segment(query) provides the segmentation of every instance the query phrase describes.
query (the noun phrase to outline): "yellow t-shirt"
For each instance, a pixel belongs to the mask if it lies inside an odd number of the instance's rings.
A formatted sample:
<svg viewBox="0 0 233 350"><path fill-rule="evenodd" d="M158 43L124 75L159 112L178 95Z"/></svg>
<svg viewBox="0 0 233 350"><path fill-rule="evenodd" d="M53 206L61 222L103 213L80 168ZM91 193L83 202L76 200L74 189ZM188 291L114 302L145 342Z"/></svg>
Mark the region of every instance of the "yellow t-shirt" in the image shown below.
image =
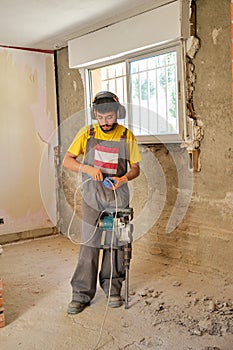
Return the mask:
<svg viewBox="0 0 233 350"><path fill-rule="evenodd" d="M86 147L87 141L90 137L90 126L86 126L81 128L77 134L68 150L71 153L77 156L77 157L81 155L85 158ZM110 133L106 133L101 130L99 124L93 124L94 132L94 138L105 141L120 141L121 137L125 131L125 127L121 124L117 124L116 128ZM131 131L127 129L126 139L127 147L129 150L129 160L130 164L134 164L141 161L141 155L135 137Z"/></svg>

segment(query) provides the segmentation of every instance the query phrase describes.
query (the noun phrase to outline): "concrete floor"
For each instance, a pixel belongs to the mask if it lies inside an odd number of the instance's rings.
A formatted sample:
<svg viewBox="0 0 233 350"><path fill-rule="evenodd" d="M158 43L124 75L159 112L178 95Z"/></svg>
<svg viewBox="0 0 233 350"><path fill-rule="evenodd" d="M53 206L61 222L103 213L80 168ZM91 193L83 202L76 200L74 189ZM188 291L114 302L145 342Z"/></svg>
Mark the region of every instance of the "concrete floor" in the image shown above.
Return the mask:
<svg viewBox="0 0 233 350"><path fill-rule="evenodd" d="M97 349L110 350L136 350L140 349L177 350L233 350L233 291L232 278L215 271L207 271L195 266L186 266L174 260L170 261L158 256L145 257L141 255L136 243L134 245L133 258L130 271L130 308L126 311L123 305L120 309L106 309L106 299L99 287L92 305L78 315L70 316L66 314L67 305L70 300L71 290L69 283L77 261L78 247L72 243L64 236L51 237L3 246L3 253L0 257L0 274L4 284L4 300L6 320L6 326L0 329L0 350L13 350L17 349L30 350L92 350Z"/></svg>

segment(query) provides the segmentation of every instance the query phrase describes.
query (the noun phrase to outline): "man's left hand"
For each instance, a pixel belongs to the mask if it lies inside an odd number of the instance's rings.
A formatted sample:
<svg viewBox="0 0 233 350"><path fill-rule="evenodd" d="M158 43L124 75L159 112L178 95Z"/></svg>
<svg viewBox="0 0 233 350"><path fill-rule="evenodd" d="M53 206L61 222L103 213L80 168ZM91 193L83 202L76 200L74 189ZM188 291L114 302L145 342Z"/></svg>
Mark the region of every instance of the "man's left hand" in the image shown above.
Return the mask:
<svg viewBox="0 0 233 350"><path fill-rule="evenodd" d="M123 177L111 177L114 181L114 183L112 187L111 185L111 189L114 190L118 189L120 187L124 184L128 182L128 178L125 176L121 176Z"/></svg>

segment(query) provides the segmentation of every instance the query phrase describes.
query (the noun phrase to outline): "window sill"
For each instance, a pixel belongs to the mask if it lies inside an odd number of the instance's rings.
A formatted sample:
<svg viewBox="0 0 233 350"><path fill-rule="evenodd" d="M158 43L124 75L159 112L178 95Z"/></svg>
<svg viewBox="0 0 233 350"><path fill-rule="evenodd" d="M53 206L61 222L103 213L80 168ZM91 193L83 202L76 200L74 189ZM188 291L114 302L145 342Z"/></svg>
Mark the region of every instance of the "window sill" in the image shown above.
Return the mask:
<svg viewBox="0 0 233 350"><path fill-rule="evenodd" d="M139 144L160 144L177 143L181 143L183 142L182 137L178 134L170 134L166 135L158 135L140 136L136 136L137 142Z"/></svg>

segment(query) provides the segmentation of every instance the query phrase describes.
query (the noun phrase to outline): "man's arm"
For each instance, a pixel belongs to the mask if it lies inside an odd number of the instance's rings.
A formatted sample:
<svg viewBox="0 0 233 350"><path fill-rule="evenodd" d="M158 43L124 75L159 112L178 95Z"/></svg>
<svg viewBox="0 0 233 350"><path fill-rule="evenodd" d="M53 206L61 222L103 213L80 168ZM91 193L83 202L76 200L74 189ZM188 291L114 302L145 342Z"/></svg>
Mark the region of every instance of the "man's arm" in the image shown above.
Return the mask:
<svg viewBox="0 0 233 350"><path fill-rule="evenodd" d="M127 177L128 181L132 180L139 176L140 174L140 168L139 163L132 163L134 164L130 164L130 170L124 175Z"/></svg>
<svg viewBox="0 0 233 350"><path fill-rule="evenodd" d="M76 159L77 156L71 153L72 152L67 152L63 161L63 166L68 169L77 172L82 172L87 174L94 180L98 181L102 181L103 180L103 176L101 170L88 165L84 165L77 160Z"/></svg>
<svg viewBox="0 0 233 350"><path fill-rule="evenodd" d="M70 152L67 152L63 161L63 166L68 169L73 171L77 172L81 171L82 165L79 161L76 160L76 157L78 157Z"/></svg>

